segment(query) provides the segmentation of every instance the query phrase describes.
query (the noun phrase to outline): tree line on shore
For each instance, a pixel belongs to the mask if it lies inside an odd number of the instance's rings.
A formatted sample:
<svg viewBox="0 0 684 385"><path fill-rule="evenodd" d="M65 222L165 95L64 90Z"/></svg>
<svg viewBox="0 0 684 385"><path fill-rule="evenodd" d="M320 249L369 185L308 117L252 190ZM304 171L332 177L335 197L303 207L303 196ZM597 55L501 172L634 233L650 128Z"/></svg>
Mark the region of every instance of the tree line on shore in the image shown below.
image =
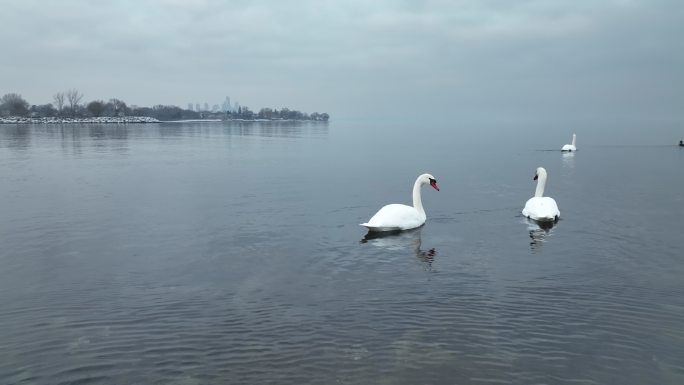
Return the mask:
<svg viewBox="0 0 684 385"><path fill-rule="evenodd" d="M0 117L24 117L39 118L52 117L77 118L134 116L149 117L163 121L197 119L234 119L253 120L257 119L276 120L303 120L328 121L329 117L327 113L315 113L309 114L286 108L279 109L263 108L258 112L253 112L247 107L239 107L237 111L218 112L186 110L172 105L157 105L150 107L129 106L122 100L113 98L106 102L102 100L94 100L87 103L81 103L83 96L77 89L70 89L64 92L58 92L53 95L53 103L38 105L31 105L17 93L8 93L0 97Z"/></svg>

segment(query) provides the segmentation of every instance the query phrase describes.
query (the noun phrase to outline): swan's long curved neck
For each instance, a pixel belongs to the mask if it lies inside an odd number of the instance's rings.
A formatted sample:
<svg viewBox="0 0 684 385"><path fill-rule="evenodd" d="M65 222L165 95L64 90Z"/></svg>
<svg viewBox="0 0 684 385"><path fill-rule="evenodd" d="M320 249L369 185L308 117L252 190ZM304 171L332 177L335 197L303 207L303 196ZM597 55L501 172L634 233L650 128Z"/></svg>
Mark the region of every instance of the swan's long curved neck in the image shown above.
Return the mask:
<svg viewBox="0 0 684 385"><path fill-rule="evenodd" d="M543 174L538 175L537 185L536 188L534 197L543 197L547 176L548 175L541 173Z"/></svg>
<svg viewBox="0 0 684 385"><path fill-rule="evenodd" d="M426 215L422 204L421 195L421 191L422 183L420 182L420 178L418 178L415 183L413 189L413 207L418 211L421 216L425 216Z"/></svg>
<svg viewBox="0 0 684 385"><path fill-rule="evenodd" d="M572 139L572 146L576 146L576 134L573 134Z"/></svg>

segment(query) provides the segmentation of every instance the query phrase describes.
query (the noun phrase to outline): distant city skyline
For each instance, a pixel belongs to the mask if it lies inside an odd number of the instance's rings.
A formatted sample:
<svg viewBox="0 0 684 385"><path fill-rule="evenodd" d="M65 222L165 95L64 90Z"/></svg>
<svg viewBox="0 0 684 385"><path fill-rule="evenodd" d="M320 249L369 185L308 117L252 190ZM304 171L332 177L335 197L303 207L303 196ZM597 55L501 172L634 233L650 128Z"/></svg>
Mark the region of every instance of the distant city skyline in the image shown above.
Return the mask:
<svg viewBox="0 0 684 385"><path fill-rule="evenodd" d="M209 102L203 102L204 109L200 103L195 103L193 109L193 103L191 102L187 104L189 110L197 112L203 112L207 111L212 112L216 112L220 111L225 113L238 111L240 107L239 103L235 100L234 105L231 105L231 101L229 96L226 96L224 101L220 104L213 104L209 109Z"/></svg>

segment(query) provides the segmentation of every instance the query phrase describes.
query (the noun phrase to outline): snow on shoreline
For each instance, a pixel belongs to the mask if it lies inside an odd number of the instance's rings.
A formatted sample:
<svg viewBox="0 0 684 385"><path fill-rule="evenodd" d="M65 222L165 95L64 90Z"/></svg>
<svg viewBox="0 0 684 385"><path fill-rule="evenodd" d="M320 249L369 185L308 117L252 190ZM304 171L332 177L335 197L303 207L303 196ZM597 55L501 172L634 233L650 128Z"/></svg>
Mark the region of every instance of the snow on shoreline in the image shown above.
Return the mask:
<svg viewBox="0 0 684 385"><path fill-rule="evenodd" d="M235 121L244 122L319 122L314 120L282 119L229 119L225 120L219 119L191 119L179 120L161 121L150 117L130 116L124 117L102 117L80 118L64 118L46 117L40 118L10 117L0 118L0 125L3 124L120 124L153 123L188 123L221 122L231 122Z"/></svg>
<svg viewBox="0 0 684 385"><path fill-rule="evenodd" d="M84 123L107 124L118 124L141 123L159 123L160 121L154 118L135 116L128 116L124 117L103 117L81 118L56 118L52 117L36 118L12 117L0 118L0 124L80 124Z"/></svg>
<svg viewBox="0 0 684 385"><path fill-rule="evenodd" d="M184 120L176 120L164 121L164 123L186 123L205 122L221 122L224 120L218 119L186 119Z"/></svg>

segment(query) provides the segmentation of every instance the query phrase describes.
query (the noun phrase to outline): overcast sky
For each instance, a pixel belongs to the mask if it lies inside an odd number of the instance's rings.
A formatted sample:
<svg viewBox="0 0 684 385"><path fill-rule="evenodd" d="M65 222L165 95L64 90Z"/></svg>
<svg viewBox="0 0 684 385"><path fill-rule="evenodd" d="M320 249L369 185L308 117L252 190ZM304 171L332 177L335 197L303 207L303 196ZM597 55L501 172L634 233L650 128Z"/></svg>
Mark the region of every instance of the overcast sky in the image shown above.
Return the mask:
<svg viewBox="0 0 684 385"><path fill-rule="evenodd" d="M307 112L328 112L334 117L449 115L467 114L498 115L562 114L566 115L621 114L644 117L657 116L682 117L684 108L684 0L431 0L425 1L353 0L341 1L312 0L214 1L210 0L50 1L26 0L0 0L0 94L16 91L32 104L51 103L53 94L73 87L84 93L84 102L115 97L135 105L173 104L185 108L189 102L219 104L228 96L255 111L262 107L287 107Z"/></svg>

